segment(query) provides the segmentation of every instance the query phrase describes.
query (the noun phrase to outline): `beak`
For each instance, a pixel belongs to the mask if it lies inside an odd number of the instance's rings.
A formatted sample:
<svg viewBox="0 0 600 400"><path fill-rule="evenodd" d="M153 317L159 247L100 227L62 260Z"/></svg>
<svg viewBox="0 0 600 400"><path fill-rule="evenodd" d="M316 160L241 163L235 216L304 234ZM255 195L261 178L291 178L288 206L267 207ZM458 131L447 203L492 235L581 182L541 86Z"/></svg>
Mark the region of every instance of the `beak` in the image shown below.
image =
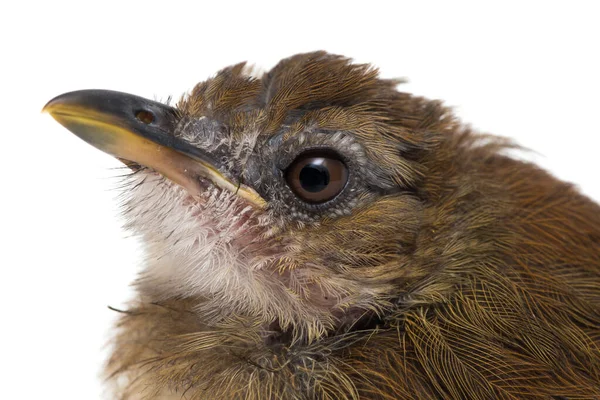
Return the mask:
<svg viewBox="0 0 600 400"><path fill-rule="evenodd" d="M125 162L134 162L152 169L187 189L193 195L199 195L203 190L202 180L208 179L220 188L233 192L262 209L266 206L265 200L253 189L234 180L214 158L206 151L193 146L173 135L177 118L176 110L166 105L129 94L104 90L83 90L63 94L49 101L42 111L50 113L54 119L80 138L97 148Z"/></svg>

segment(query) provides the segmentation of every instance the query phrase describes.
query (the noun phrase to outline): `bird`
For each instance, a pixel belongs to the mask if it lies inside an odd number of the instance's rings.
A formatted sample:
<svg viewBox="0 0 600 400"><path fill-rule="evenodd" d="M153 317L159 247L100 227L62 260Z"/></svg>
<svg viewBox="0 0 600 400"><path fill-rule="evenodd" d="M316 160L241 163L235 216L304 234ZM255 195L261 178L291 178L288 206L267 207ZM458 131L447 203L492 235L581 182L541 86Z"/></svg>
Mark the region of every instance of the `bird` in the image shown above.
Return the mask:
<svg viewBox="0 0 600 400"><path fill-rule="evenodd" d="M600 206L571 185L516 154L525 150L507 138L480 133L461 122L445 104L401 91L401 80L381 78L376 67L320 50L287 57L262 74L244 62L225 68L193 88L174 104L107 90L82 90L63 94L48 102L43 110L81 139L122 161L127 171L120 189L125 228L140 238L145 252L141 271L134 283L135 297L119 313L104 377L117 399L600 399Z"/></svg>

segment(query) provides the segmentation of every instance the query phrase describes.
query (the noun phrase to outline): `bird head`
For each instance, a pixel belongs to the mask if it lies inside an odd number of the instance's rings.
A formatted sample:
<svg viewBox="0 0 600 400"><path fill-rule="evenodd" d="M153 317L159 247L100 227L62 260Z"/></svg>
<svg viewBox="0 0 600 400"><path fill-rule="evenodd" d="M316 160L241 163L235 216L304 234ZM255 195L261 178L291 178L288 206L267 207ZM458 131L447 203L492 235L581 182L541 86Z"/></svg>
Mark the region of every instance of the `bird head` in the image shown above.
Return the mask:
<svg viewBox="0 0 600 400"><path fill-rule="evenodd" d="M128 228L141 237L145 247L145 264L136 286L144 298L154 301L177 298L192 300L205 316L217 321L235 316L311 340L384 311L403 298L406 303L430 272L415 265L414 256L425 213L423 198L434 186L423 184L428 159L435 158L439 169L441 155L431 156L439 147L439 133L454 122L439 105L396 91L398 81L379 79L377 71L368 65L354 64L342 57L317 52L289 57L260 78L250 76L244 63L229 67L197 86L174 107L117 91L89 90L67 93L50 101L44 108L60 123L88 143L122 160L133 170L125 177L123 210Z"/></svg>
<svg viewBox="0 0 600 400"><path fill-rule="evenodd" d="M388 398L521 398L524 393L541 398L591 398L598 395L598 227L600 223L598 206L539 168L502 153L512 145L503 139L473 134L438 103L397 91L398 81L379 78L376 70L321 51L288 58L260 77L252 77L243 63L229 67L197 86L174 106L116 92L92 90L63 94L44 107L60 123L87 142L123 161L130 169L123 185L123 212L129 229L141 237L146 259L136 286L140 296L121 318L115 351L108 364L108 376L129 379L122 392L137 398L137 393L151 387L156 394L195 391L199 398L356 398L360 396Z"/></svg>

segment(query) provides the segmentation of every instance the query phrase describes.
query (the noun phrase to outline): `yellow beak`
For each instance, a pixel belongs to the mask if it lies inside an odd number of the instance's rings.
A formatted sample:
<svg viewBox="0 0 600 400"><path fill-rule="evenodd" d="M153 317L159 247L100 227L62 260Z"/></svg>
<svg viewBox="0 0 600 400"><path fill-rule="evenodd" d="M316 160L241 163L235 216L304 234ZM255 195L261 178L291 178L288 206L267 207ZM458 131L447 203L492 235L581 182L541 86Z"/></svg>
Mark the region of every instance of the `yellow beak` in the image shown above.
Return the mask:
<svg viewBox="0 0 600 400"><path fill-rule="evenodd" d="M265 208L266 201L253 189L234 180L213 158L208 152L193 146L173 135L176 119L176 111L169 106L136 96L118 92L102 90L83 90L63 94L49 101L42 110L51 114L53 118L73 133L91 145L113 156L123 160L137 163L152 169L185 188L193 195L199 195L203 189L199 179L207 179L220 188L233 192L260 208Z"/></svg>

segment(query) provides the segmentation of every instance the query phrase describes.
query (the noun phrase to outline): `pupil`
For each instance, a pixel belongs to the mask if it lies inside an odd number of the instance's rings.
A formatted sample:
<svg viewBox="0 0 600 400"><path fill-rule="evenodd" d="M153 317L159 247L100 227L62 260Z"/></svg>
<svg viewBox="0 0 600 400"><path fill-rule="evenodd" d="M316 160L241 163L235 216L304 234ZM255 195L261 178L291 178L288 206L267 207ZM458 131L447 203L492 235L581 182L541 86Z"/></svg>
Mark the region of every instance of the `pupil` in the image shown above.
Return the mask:
<svg viewBox="0 0 600 400"><path fill-rule="evenodd" d="M308 192L316 193L321 191L327 187L329 183L330 179L329 170L324 166L320 164L309 164L302 168L299 175L299 180L302 188Z"/></svg>

